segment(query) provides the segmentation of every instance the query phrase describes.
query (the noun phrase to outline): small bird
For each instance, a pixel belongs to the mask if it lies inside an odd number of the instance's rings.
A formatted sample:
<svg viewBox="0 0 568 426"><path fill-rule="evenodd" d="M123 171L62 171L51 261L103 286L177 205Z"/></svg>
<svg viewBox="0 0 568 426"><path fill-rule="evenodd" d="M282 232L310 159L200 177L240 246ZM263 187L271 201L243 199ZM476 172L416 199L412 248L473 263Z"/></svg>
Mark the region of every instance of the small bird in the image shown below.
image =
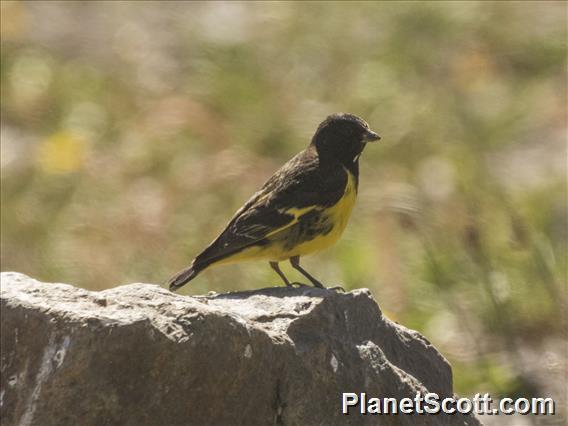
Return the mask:
<svg viewBox="0 0 568 426"><path fill-rule="evenodd" d="M261 259L268 260L270 265L288 287L298 283L291 283L280 269L279 262L287 260L316 287L325 288L320 282L300 266L300 257L327 248L336 242L344 230L356 199L359 174L359 158L367 143L380 140L380 136L371 130L365 121L353 114L337 113L329 116L319 125L308 147L283 165L235 214L221 234L191 262L190 266L176 274L167 282L171 291L177 290L210 266L246 260Z"/></svg>

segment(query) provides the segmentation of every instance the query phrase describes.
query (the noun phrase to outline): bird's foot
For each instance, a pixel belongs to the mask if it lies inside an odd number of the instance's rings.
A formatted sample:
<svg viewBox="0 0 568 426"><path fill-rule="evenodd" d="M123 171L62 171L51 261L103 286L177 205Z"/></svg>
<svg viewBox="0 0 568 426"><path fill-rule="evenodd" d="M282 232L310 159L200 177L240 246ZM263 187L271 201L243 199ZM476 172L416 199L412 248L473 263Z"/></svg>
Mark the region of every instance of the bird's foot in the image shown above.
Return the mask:
<svg viewBox="0 0 568 426"><path fill-rule="evenodd" d="M302 288L306 287L311 288L319 288L327 290L336 291L346 293L345 289L341 286L326 287L320 283L318 281L319 285L311 285L299 282L291 282L286 284L288 287L295 288Z"/></svg>
<svg viewBox="0 0 568 426"><path fill-rule="evenodd" d="M295 288L308 287L312 287L308 285L303 283L297 282L292 282L286 285L290 286L289 287Z"/></svg>

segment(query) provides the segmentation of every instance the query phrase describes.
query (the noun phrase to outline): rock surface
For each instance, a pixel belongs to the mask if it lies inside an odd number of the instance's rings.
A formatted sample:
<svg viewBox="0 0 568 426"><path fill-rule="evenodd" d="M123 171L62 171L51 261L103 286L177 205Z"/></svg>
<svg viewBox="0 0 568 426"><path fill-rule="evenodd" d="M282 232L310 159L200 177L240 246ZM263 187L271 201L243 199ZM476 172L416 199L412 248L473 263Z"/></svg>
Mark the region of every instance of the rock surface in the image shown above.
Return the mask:
<svg viewBox="0 0 568 426"><path fill-rule="evenodd" d="M91 292L65 284L42 283L17 273L1 273L1 425L344 425L478 425L476 418L464 416L386 416L361 415L353 408L348 416L341 415L341 392L365 392L369 396L414 397L417 391L452 396L452 376L449 364L424 337L385 318L367 289L357 290L345 294L312 288L273 288L203 297L190 297L177 295L155 285L131 284L100 292Z"/></svg>

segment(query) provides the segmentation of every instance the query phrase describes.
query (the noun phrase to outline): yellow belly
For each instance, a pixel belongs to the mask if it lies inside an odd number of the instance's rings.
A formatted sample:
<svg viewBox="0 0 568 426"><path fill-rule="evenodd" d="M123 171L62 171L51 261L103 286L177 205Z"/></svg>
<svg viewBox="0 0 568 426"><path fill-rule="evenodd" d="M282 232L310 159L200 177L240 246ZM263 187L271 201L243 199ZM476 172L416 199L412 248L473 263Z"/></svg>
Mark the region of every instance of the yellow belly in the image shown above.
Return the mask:
<svg viewBox="0 0 568 426"><path fill-rule="evenodd" d="M351 173L347 170L348 180L343 197L334 205L321 213L323 214L333 226L329 232L324 235L318 235L314 238L300 243L290 248L286 248L285 244L287 236L286 232L290 232L290 228L271 234L270 235L268 244L261 246L254 246L246 249L228 258L222 260L217 264L227 263L231 263L244 260L257 260L261 259L273 261L283 261L295 256L303 256L317 252L332 246L341 236L346 226L356 200L356 193L355 180Z"/></svg>

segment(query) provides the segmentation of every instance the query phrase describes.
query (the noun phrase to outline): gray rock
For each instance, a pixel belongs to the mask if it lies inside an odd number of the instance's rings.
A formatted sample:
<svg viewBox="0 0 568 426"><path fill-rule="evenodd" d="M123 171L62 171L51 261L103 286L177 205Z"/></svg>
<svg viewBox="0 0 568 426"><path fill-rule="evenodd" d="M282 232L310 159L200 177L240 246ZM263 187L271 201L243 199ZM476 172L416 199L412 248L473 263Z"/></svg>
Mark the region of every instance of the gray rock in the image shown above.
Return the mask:
<svg viewBox="0 0 568 426"><path fill-rule="evenodd" d="M346 416L341 414L341 392L365 392L368 397L414 397L417 392L435 392L443 396L453 395L450 365L423 336L385 318L367 289L356 290L345 294L312 288L291 289L282 287L201 297L179 296L155 285L131 284L99 292L91 292L65 284L42 283L17 273L1 273L1 425L343 425L478 425L476 418L465 416L360 415L356 407Z"/></svg>

